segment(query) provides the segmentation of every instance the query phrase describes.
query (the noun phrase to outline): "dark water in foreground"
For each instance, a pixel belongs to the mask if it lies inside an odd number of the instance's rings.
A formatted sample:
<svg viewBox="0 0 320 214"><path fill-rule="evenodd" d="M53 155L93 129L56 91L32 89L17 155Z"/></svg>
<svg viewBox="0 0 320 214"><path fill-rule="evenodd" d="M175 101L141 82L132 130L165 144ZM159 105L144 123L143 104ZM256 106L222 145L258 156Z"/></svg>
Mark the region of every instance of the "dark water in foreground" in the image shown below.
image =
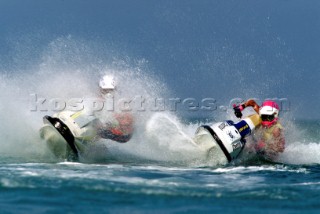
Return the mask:
<svg viewBox="0 0 320 214"><path fill-rule="evenodd" d="M2 162L0 169L0 201L1 213L96 213L100 212L111 213L201 213L214 211L224 213L251 213L255 212L274 213L319 213L320 209L319 199L320 181L320 165L285 165L281 164L253 166L229 166L221 168L192 168L123 164L86 164L65 162L59 163L10 163Z"/></svg>

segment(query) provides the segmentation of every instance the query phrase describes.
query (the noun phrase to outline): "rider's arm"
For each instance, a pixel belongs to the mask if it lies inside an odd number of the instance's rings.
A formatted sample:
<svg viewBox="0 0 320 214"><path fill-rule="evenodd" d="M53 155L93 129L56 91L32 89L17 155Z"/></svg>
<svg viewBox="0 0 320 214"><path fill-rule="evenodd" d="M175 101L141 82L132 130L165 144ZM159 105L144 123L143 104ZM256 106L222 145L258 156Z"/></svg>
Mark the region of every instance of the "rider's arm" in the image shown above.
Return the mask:
<svg viewBox="0 0 320 214"><path fill-rule="evenodd" d="M248 100L244 103L242 104L243 106L243 108L245 108L249 106L253 107L253 108L259 115L259 107L260 109L259 105L254 101L256 100L250 99Z"/></svg>
<svg viewBox="0 0 320 214"><path fill-rule="evenodd" d="M260 109L259 105L252 99L250 99L245 102L239 105L234 104L233 107L235 116L239 118L241 118L243 116L241 112L247 107L249 106L253 107L253 109L257 112L255 113L259 114L259 107Z"/></svg>

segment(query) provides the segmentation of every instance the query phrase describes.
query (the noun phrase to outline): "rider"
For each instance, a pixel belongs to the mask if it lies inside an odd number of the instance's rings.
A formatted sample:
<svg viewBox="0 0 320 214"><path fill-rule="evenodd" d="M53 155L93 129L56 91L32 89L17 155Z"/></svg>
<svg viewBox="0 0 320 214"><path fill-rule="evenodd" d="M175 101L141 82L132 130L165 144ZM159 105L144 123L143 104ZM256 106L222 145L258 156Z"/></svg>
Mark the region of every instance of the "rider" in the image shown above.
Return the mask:
<svg viewBox="0 0 320 214"><path fill-rule="evenodd" d="M128 112L112 112L108 109L104 109L108 111L102 111L96 116L100 119L100 124L98 130L98 134L100 137L109 139L124 143L130 140L132 136L134 129L133 130L134 123L134 119L132 115ZM110 75L104 75L99 82L100 98L105 102L109 101L113 103L113 99L115 94L116 88L116 82L114 77ZM113 111L115 109L110 109ZM109 103L104 103L107 104Z"/></svg>
<svg viewBox="0 0 320 214"><path fill-rule="evenodd" d="M269 100L264 101L260 107L252 98L243 103L238 106L234 107L235 113L237 117L242 116L241 111L250 105L259 115L261 120L261 127L257 129L256 133L254 135L255 138L258 139L254 147L257 153L262 155L270 159L277 158L278 154L284 152L285 146L285 141L283 132L283 128L278 119L279 112L280 108L276 102Z"/></svg>
<svg viewBox="0 0 320 214"><path fill-rule="evenodd" d="M131 114L127 113L116 113L113 111L94 111L90 108L75 112L67 110L56 113L52 117L47 115L43 118L44 122L44 126L40 130L40 136L47 141L48 147L53 153L55 156L65 158L72 160L77 160L79 156L79 153L85 154L87 150L86 149L87 146L94 145L99 146L98 140L101 138L110 139L117 142L124 143L130 140L133 133L134 120ZM103 77L100 82L100 94L105 98L99 98L104 103L106 98L111 97L115 90L115 82L113 77ZM64 147L66 142L70 147ZM58 136L55 132L58 131Z"/></svg>

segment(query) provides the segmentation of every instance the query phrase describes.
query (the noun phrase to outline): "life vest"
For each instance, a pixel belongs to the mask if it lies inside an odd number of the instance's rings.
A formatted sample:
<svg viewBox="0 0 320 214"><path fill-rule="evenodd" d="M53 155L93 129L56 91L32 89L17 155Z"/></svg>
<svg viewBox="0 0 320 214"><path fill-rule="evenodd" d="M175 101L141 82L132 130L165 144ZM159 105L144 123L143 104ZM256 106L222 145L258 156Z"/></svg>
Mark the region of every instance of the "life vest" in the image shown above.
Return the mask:
<svg viewBox="0 0 320 214"><path fill-rule="evenodd" d="M118 122L118 126L119 127L115 128L115 132L119 133L120 134L125 135L132 134L133 130L133 124L134 120L132 115L128 113L116 113L115 112L114 117Z"/></svg>
<svg viewBox="0 0 320 214"><path fill-rule="evenodd" d="M132 115L128 113L115 113L111 116L113 117L111 122L109 123L107 128L100 129L99 131L99 135L103 138L110 139L115 141L124 143L130 140L132 136L134 129L134 120Z"/></svg>
<svg viewBox="0 0 320 214"><path fill-rule="evenodd" d="M284 147L284 143L285 143L281 136L278 137L281 139L275 139L273 133L275 129L275 128L279 128L281 130L283 129L282 125L278 122L272 126L268 128L264 127L261 127L259 131L260 133L260 139L258 139L258 141L255 146L256 152L261 155L265 158L271 160L272 160L276 159L279 154L279 153L283 152Z"/></svg>
<svg viewBox="0 0 320 214"><path fill-rule="evenodd" d="M262 126L263 132L262 139L266 142L270 141L273 137L273 132L275 128L278 128L282 130L283 128L283 126L278 122L272 126L268 128L263 128Z"/></svg>

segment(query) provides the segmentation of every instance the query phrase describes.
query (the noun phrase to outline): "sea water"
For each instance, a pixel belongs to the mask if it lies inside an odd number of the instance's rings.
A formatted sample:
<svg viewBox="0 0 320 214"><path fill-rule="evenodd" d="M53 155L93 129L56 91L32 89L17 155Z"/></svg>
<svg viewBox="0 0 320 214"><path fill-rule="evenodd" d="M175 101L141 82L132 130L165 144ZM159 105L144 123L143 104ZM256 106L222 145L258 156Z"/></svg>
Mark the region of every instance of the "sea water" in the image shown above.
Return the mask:
<svg viewBox="0 0 320 214"><path fill-rule="evenodd" d="M300 165L278 164L251 166L231 166L219 168L191 168L149 165L121 164L87 164L62 162L58 163L14 163L2 162L0 171L1 199L1 213L76 213L80 212L91 213L98 212L121 213L195 213L216 211L226 213L242 213L255 212L278 213L318 213L320 208L318 203L319 197L319 165Z"/></svg>
<svg viewBox="0 0 320 214"><path fill-rule="evenodd" d="M42 119L44 115L53 113L49 102L51 98L69 99L95 95L97 90L96 83L99 76L105 72L115 74L119 82L119 89L122 97L131 97L138 94L149 100L154 97L168 97L170 93L165 84L158 80L154 74L145 71L144 62L139 61L135 66L120 63L94 70L85 68L73 69L68 65L60 67L50 57L32 71L7 73L1 76L0 88L2 101L0 107L1 120L0 185L0 213L158 213L210 213L214 211L221 213L254 213L258 212L273 213L318 213L320 209L319 201L320 177L320 120L296 120L281 111L280 119L285 129L286 149L276 162L238 162L225 165L217 165L213 158L208 160L196 148L192 141L195 131L200 125L228 119L237 120L230 112L213 112L218 118L209 120L198 117L189 120L172 111L134 111L136 120L134 135L128 143L120 144L109 140L103 141L107 149L92 150L93 159L74 162L56 159L50 152L39 136L39 130L43 124ZM35 100L35 93L38 99L46 98L45 106Z"/></svg>
<svg viewBox="0 0 320 214"><path fill-rule="evenodd" d="M293 114L303 118L306 114L310 118L317 113L318 95L318 36L317 23L319 12L316 3L277 1L272 3L227 1L168 1L164 3L156 1L145 4L99 1L76 4L72 1L33 2L26 4L11 0L1 3L0 59L0 213L241 213L319 213L320 163L320 120L297 120L281 111L280 118L285 130L286 149L276 162L239 162L221 166L215 164L214 160L205 160L190 141L199 125L229 119L236 120L230 113L220 110L230 110L229 101L235 97L264 99L268 97L288 98L293 100L289 114L299 105L301 114ZM120 98L133 98L151 100L158 99L195 98L200 99L208 97L218 99L215 111L205 112L206 118L202 121L203 112L190 111L194 120L189 121L178 111L163 111L162 106L137 106L135 132L132 139L126 145L105 140L106 150L96 150L97 159L68 162L54 158L39 136L43 115L52 115L72 99L85 99L97 96L99 76L107 73L116 75Z"/></svg>
<svg viewBox="0 0 320 214"><path fill-rule="evenodd" d="M14 157L2 154L0 161L0 201L1 213L95 213L99 212L112 213L207 213L211 212L230 213L254 213L258 212L271 213L319 213L320 169L320 162L316 154L320 152L319 135L313 137L314 142L288 142L287 150L282 156L282 163L269 163L231 164L224 166L197 166L186 163L183 165L172 162L150 161L134 161L134 159L120 157L101 163L88 163L47 161L44 156L34 157ZM319 130L319 121L304 121L297 123L299 128L308 127L307 133L313 130Z"/></svg>

